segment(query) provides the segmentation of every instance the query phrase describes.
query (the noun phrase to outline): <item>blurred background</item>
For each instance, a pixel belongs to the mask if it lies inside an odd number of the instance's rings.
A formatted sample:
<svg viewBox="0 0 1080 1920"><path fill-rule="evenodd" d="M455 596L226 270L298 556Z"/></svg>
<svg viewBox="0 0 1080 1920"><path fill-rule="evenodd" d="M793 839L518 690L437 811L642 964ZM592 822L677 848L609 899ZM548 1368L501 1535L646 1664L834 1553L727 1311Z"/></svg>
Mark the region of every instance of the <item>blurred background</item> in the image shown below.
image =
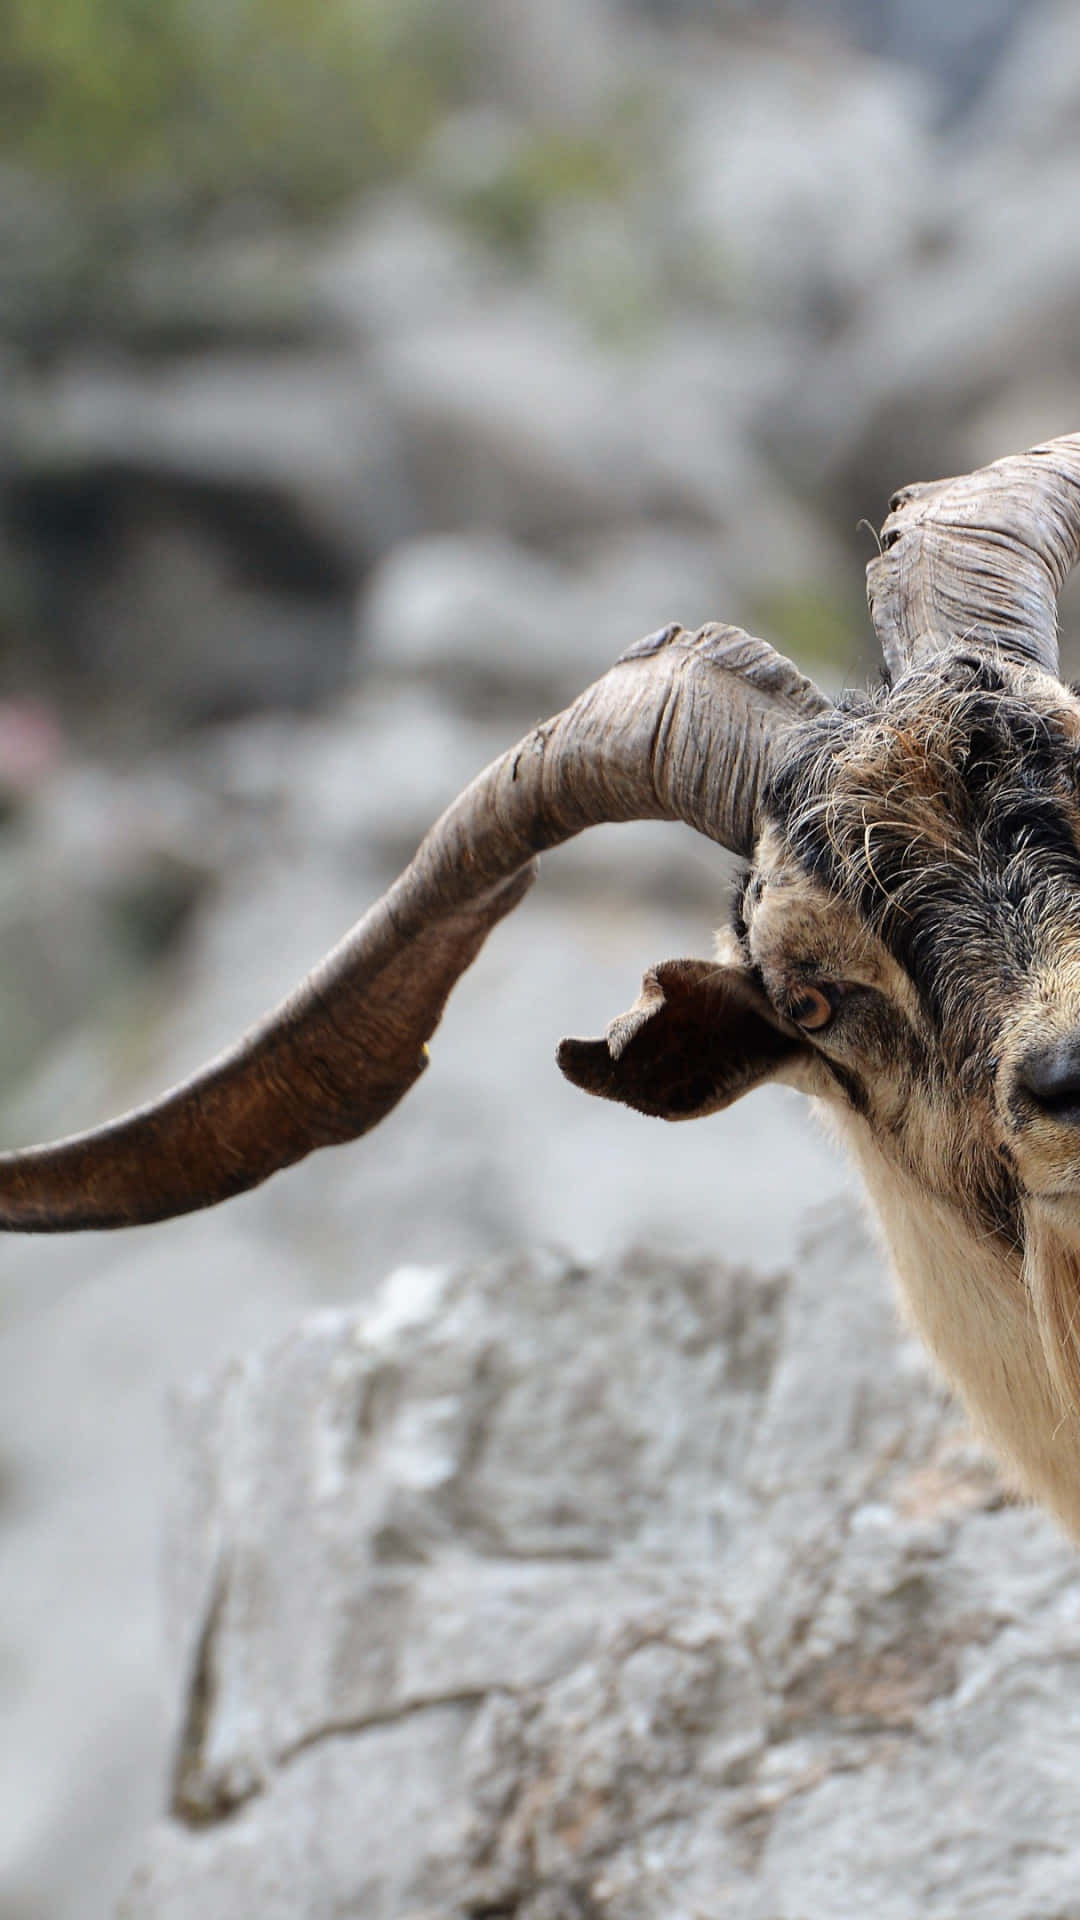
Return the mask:
<svg viewBox="0 0 1080 1920"><path fill-rule="evenodd" d="M186 1072L271 1004L387 883L441 807L483 763L659 623L721 617L762 631L833 687L875 671L861 573L895 486L968 468L1080 423L1080 13L1066 0L545 0L215 0L0 0L0 1125L11 1145L93 1123ZM132 1235L0 1246L0 1917L79 1920L107 1912L166 1788L169 1724L162 1684L157 1569L170 1387L285 1325L308 1305L362 1298L389 1268L557 1241L587 1255L635 1242L712 1249L766 1268L791 1261L806 1209L835 1202L846 1175L793 1101L772 1093L695 1128L664 1130L575 1095L551 1065L560 1033L600 1031L656 959L708 949L729 878L723 855L679 829L624 828L562 852L454 999L425 1082L371 1142L320 1158L218 1214Z"/></svg>

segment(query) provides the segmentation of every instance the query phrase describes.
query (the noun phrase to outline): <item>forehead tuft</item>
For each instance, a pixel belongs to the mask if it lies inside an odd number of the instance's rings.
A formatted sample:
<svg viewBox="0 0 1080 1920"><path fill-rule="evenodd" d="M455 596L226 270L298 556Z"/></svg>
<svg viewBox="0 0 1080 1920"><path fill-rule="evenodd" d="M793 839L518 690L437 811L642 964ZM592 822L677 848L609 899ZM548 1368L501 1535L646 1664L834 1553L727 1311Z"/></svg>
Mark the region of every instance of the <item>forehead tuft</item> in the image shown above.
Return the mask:
<svg viewBox="0 0 1080 1920"><path fill-rule="evenodd" d="M939 669L913 672L872 698L847 702L797 732L769 793L777 830L801 868L857 914L864 928L879 937L915 985L931 1017L960 1031L964 1005L986 1009L1066 937L1080 939L1080 700L1044 675L979 655L959 655Z"/></svg>
<svg viewBox="0 0 1080 1920"><path fill-rule="evenodd" d="M1017 854L1026 844L1075 857L1080 773L1080 702L1062 686L983 656L959 655L942 670L913 672L872 698L842 704L793 736L770 793L771 808L788 843L811 871L866 912L899 907L921 873Z"/></svg>

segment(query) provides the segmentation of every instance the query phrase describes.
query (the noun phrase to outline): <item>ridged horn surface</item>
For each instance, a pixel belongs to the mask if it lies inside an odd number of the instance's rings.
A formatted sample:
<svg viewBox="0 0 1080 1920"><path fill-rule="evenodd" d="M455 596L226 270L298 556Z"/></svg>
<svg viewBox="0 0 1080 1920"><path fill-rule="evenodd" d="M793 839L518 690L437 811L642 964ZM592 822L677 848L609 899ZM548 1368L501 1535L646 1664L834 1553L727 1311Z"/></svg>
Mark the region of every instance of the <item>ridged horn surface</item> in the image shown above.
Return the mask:
<svg viewBox="0 0 1080 1920"><path fill-rule="evenodd" d="M961 477L906 487L894 496L882 532L882 552L867 565L867 588L871 612L890 677L896 678L909 667L926 665L961 646L995 646L1015 659L1058 674L1057 596L1080 554L1080 435L1069 434Z"/></svg>
<svg viewBox="0 0 1080 1920"><path fill-rule="evenodd" d="M773 649L735 628L709 625L693 635L674 625L640 643L563 713L539 726L477 778L430 831L407 870L285 1003L232 1049L161 1099L90 1133L0 1156L0 1226L31 1232L142 1224L214 1204L256 1184L316 1148L353 1139L377 1124L418 1078L447 997L495 924L519 902L534 878L534 856L597 823L652 818L681 820L734 851L750 852L772 744L780 731L828 705L824 696Z"/></svg>

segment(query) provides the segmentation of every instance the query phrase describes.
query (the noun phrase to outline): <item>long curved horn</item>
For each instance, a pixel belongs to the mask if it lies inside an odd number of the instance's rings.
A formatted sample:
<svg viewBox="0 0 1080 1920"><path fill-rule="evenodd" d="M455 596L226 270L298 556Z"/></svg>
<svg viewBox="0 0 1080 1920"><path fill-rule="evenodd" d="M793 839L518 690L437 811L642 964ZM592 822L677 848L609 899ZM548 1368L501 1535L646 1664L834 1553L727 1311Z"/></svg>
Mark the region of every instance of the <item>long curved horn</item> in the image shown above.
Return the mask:
<svg viewBox="0 0 1080 1920"><path fill-rule="evenodd" d="M867 588L872 617L891 678L965 645L990 645L1056 676L1058 669L1056 600L1065 579L1080 557L1080 434L1063 436L962 477L908 487L893 496L882 532L883 552L867 566Z"/></svg>
<svg viewBox="0 0 1080 1920"><path fill-rule="evenodd" d="M534 878L534 856L601 822L654 818L682 820L735 852L751 851L772 742L781 729L828 706L825 696L766 644L730 627L709 626L692 635L673 625L633 647L565 712L540 726L477 778L430 831L407 870L289 999L231 1050L156 1102L90 1133L0 1156L0 1226L32 1232L140 1224L205 1207L252 1187L315 1148L358 1137L382 1120L424 1070L427 1044L454 984L475 957L492 927L519 902Z"/></svg>

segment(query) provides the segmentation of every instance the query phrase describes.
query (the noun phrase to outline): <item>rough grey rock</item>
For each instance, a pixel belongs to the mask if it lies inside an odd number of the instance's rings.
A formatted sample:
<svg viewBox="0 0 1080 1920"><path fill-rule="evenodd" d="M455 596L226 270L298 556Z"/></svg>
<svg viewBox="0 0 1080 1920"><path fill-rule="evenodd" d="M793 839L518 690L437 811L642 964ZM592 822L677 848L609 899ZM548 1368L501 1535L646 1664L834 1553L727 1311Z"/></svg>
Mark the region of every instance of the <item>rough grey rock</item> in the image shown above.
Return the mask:
<svg viewBox="0 0 1080 1920"><path fill-rule="evenodd" d="M176 1416L181 1475L170 1558L171 1643L181 1708L170 1808L149 1838L122 1911L127 1920L341 1915L366 1920L514 1914L522 1920L833 1919L842 1914L1049 1920L1080 1876L1080 1744L1069 1679L1080 1652L1074 1555L1043 1518L1010 1506L895 1321L876 1257L849 1218L809 1242L793 1276L768 1279L715 1262L636 1256L593 1268L539 1253L471 1269L399 1268L367 1312L326 1314L188 1395Z"/></svg>
<svg viewBox="0 0 1080 1920"><path fill-rule="evenodd" d="M408 524L407 493L389 417L350 355L311 356L213 356L148 368L82 364L18 383L6 508L14 542L36 569L58 666L189 721L274 704L303 706L340 688L350 660L352 595L371 560Z"/></svg>
<svg viewBox="0 0 1080 1920"><path fill-rule="evenodd" d="M692 629L736 598L723 576L713 542L690 534L644 527L594 546L586 565L571 569L495 535L438 535L400 544L374 572L360 609L361 645L366 662L401 677L414 676L443 688L456 705L469 710L480 691L512 690L525 711L528 695L567 700L611 665L630 643L628 635L660 627L673 617Z"/></svg>
<svg viewBox="0 0 1080 1920"><path fill-rule="evenodd" d="M636 994L643 967L668 953L707 952L724 897L724 856L691 832L645 823L600 831L552 858L531 900L498 933L451 1000L423 1084L381 1128L355 1148L320 1155L234 1204L142 1233L0 1240L0 1910L46 1920L101 1920L128 1874L138 1839L161 1801L166 1749L157 1586L164 1463L161 1407L171 1388L277 1336L310 1308L366 1300L393 1264L474 1261L553 1237L595 1256L644 1238L678 1251L720 1244L733 1259L788 1261L807 1205L842 1192L846 1175L795 1094L776 1088L695 1128L666 1128L568 1087L551 1057L560 1034L595 1032ZM168 1085L229 1041L287 990L392 877L369 848L415 834L509 732L485 743L418 698L410 711L356 699L355 710L306 722L251 720L173 754L194 781L178 819L168 777L116 779L96 802L80 781L49 831L91 880L99 859L87 815L105 812L101 837L154 821L166 848L197 844L221 874L181 953L156 981L123 993L111 1016L58 1041L32 1082L4 1106L5 1145L49 1138L123 1110Z"/></svg>
<svg viewBox="0 0 1080 1920"><path fill-rule="evenodd" d="M381 341L374 363L399 423L425 523L435 529L475 524L493 526L522 538L549 537L616 520L646 509L654 475L639 468L633 431L624 410L629 382L610 358L541 298L511 292L468 315L443 318L424 310L417 326Z"/></svg>
<svg viewBox="0 0 1080 1920"><path fill-rule="evenodd" d="M966 468L1059 431L1080 401L1073 336L1080 281L1080 255L1072 229L1056 213L1076 178L1077 24L1074 8L1054 3L1019 10L1011 48L973 116L924 147L902 189L906 203L915 191L915 222L888 223L891 247L865 285L851 320L823 355L817 374L780 406L774 425L812 471L839 478L863 508L884 472L918 478Z"/></svg>
<svg viewBox="0 0 1080 1920"><path fill-rule="evenodd" d="M23 382L13 429L18 452L41 468L113 467L158 472L179 482L214 484L241 493L250 488L291 498L298 517L338 552L366 558L401 531L395 515L393 430L355 359L313 347L305 354L206 355L146 368L77 362L51 378Z"/></svg>
<svg viewBox="0 0 1080 1920"><path fill-rule="evenodd" d="M474 59L490 92L522 114L549 123L572 127L587 125L592 115L602 113L627 80L627 50L617 7L609 0L556 0L543 14L522 8L510 0L457 0L458 12L466 24Z"/></svg>
<svg viewBox="0 0 1080 1920"><path fill-rule="evenodd" d="M364 342L414 322L418 311L436 309L443 317L468 309L503 279L496 257L421 202L413 191L387 191L371 196L311 249L307 272L314 301L325 323Z"/></svg>
<svg viewBox="0 0 1080 1920"><path fill-rule="evenodd" d="M1004 450L993 415L1011 405L1021 445L1060 430L1060 422L1074 416L1080 392L1072 343L1073 319L1080 294L1080 249L1055 212L1075 181L1076 163L1071 151L1020 166L1007 150L989 162L984 154L969 173L959 166L941 194L939 241L921 257L899 259L870 292L852 329L834 344L807 396L799 428L811 457L845 480L852 496L871 501L883 471L920 477L965 469Z"/></svg>
<svg viewBox="0 0 1080 1920"><path fill-rule="evenodd" d="M988 83L1002 62L1016 24L1026 12L1039 11L1022 0L955 0L946 8L930 0L908 0L901 10L882 0L787 0L786 11L794 17L806 16L840 28L861 44L885 58L920 68L940 92L942 112L952 116L964 110Z"/></svg>
<svg viewBox="0 0 1080 1920"><path fill-rule="evenodd" d="M580 556L617 587L612 610L636 629L640 624L605 558L615 544L651 559L666 528L670 545L692 555L691 597L708 570L703 556L711 545L716 576L731 583L723 616L737 619L756 596L837 579L838 547L833 534L758 457L748 439L747 419L775 404L778 384L772 337L756 342L749 327L729 326L722 351L703 325L663 329L645 351L610 354L563 310L518 292L435 324L430 316L382 341L374 360L397 421L423 524L432 534L484 530L526 547ZM679 599L678 564L666 592Z"/></svg>
<svg viewBox="0 0 1080 1920"><path fill-rule="evenodd" d="M697 87L687 88L672 144L670 221L687 246L715 261L717 291L726 286L728 303L774 326L782 321L805 345L837 325L908 247L921 227L932 162L926 95L913 78L830 43L792 44L780 60L773 46L750 42L726 46L723 58L704 64ZM886 200L890 217L880 218Z"/></svg>

